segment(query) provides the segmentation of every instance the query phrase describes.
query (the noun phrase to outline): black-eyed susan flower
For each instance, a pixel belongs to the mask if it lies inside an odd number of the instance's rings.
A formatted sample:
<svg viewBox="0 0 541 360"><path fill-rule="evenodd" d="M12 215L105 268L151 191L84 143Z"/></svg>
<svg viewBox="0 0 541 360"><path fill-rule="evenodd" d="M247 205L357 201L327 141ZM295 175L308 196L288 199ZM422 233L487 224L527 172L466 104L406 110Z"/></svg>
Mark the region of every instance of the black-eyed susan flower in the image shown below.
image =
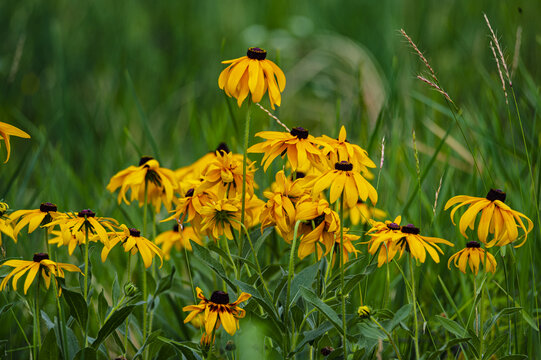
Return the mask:
<svg viewBox="0 0 541 360"><path fill-rule="evenodd" d="M60 215L57 211L57 205L47 202L40 205L39 209L29 210L18 210L9 215L12 223L17 225L14 226L14 236L17 237L19 232L24 226L28 225L28 233L31 233L37 229L41 225L46 224L55 219Z"/></svg>
<svg viewBox="0 0 541 360"><path fill-rule="evenodd" d="M190 243L190 239L200 245L203 245L202 241L191 226L185 226L178 223L174 225L172 230L166 231L158 235L155 240L156 245L160 245L163 252L166 260L170 260L170 253L172 248L175 247L176 250L179 251L185 248L189 251L192 251L192 247Z"/></svg>
<svg viewBox="0 0 541 360"><path fill-rule="evenodd" d="M0 122L0 137L4 140L7 154L6 159L3 163L7 163L10 157L11 150L10 141L10 136L15 136L23 138L30 138L30 135L14 126L6 123Z"/></svg>
<svg viewBox="0 0 541 360"><path fill-rule="evenodd" d="M480 264L484 265L487 272L495 273L497 262L493 255L487 252L480 247L480 243L475 241L471 241L466 244L466 248L461 250L450 257L448 263L449 270L454 259L454 264L461 272L466 273L466 267L468 264L473 274L477 275L479 270Z"/></svg>
<svg viewBox="0 0 541 360"><path fill-rule="evenodd" d="M378 257L378 267L381 267L385 263L390 262L398 252L399 248L396 244L396 241L402 237L400 229L401 216L397 216L393 221L389 221L381 222L371 221L372 227L367 233L371 238L368 242L368 252L373 255L379 250Z"/></svg>
<svg viewBox="0 0 541 360"><path fill-rule="evenodd" d="M381 219L387 216L386 212L380 209L370 206L365 202L359 199L356 204L352 207L348 209L348 214L351 221L353 225L369 223L370 220L377 219Z"/></svg>
<svg viewBox="0 0 541 360"><path fill-rule="evenodd" d="M14 236L13 232L13 228L10 222L12 222L11 221L7 212L9 208L8 204L4 202L0 202L0 246L2 246L2 234L6 235L11 238L16 242L17 242L16 238Z"/></svg>
<svg viewBox="0 0 541 360"><path fill-rule="evenodd" d="M214 192L218 198L239 196L242 192L243 186L243 160L233 156L232 153L221 152L216 154L216 158L214 160L201 175L203 177L203 181L195 190L196 193L205 192ZM249 195L253 194L254 184L255 162L247 161L246 172L246 193Z"/></svg>
<svg viewBox="0 0 541 360"><path fill-rule="evenodd" d="M363 149L358 145L349 142L346 138L347 134L344 126L342 126L337 140L324 135L318 139L320 139L331 146L322 150L323 154L329 158L332 163L338 163L336 162L346 161L352 164L355 171L367 171L367 168L375 168L376 166L369 157L367 151Z"/></svg>
<svg viewBox="0 0 541 360"><path fill-rule="evenodd" d="M272 109L275 109L274 105L281 106L281 93L284 89L286 84L286 79L284 73L273 61L265 59L267 54L265 50L255 47L250 47L247 52L247 55L233 60L222 61L223 64L230 64L227 68L222 71L218 80L219 87L224 90L229 97L236 97L239 108L250 92L252 95L252 101L256 103L260 102L267 90Z"/></svg>
<svg viewBox="0 0 541 360"><path fill-rule="evenodd" d="M172 215L162 221L162 222L175 219L179 223L189 222L193 227L196 232L200 232L202 219L203 219L201 212L202 208L213 200L217 200L217 196L212 192L202 192L196 193L193 188L187 191L184 197L177 200L176 209Z"/></svg>
<svg viewBox="0 0 541 360"><path fill-rule="evenodd" d="M290 232L291 228L295 221L296 210L294 205L296 201L306 194L305 188L300 185L300 179L293 181L286 177L283 170L280 170L275 177L276 180L271 187L272 191L265 191L264 196L268 199L264 206L260 219L261 223L261 230L267 227L276 225L282 234Z"/></svg>
<svg viewBox="0 0 541 360"><path fill-rule="evenodd" d="M178 184L174 171L160 166L159 162L151 157L145 156L140 159L139 166L131 166L126 169L119 172L112 177L106 188L112 193L119 188L118 201L119 204L123 201L127 204L134 200L138 201L140 207L143 206L145 199L145 187L147 194L147 201L153 205L156 212L160 212L162 202L167 210L170 211L173 200L174 191L178 189ZM131 191L130 202L126 197L127 191Z"/></svg>
<svg viewBox="0 0 541 360"><path fill-rule="evenodd" d="M183 323L187 323L203 312L204 317L203 320L208 342L208 337L213 334L214 330L219 328L220 324L224 327L225 331L230 335L234 335L239 326L239 319L245 317L245 310L237 306L241 303L248 300L252 295L242 292L234 303L229 303L229 295L222 291L214 291L209 300L204 296L201 289L196 287L197 297L201 300L198 305L191 305L183 307L183 311L191 311L185 319Z"/></svg>
<svg viewBox="0 0 541 360"><path fill-rule="evenodd" d="M261 131L254 135L267 140L252 146L247 151L251 153L264 153L262 161L265 172L276 157L287 155L293 171L301 171L305 172L310 169L310 165L319 162L322 155L319 146L328 147L330 146L322 141L317 139L310 135L308 130L301 127L295 127L289 132Z"/></svg>
<svg viewBox="0 0 541 360"><path fill-rule="evenodd" d="M44 253L38 253L33 256L33 261L17 260L9 260L5 262L0 266L10 266L14 268L3 280L0 284L0 291L6 287L10 279L13 277L12 286L15 291L17 290L17 282L26 272L28 274L24 283L24 293L26 294L29 288L40 270L47 289L50 287L51 273L56 277L64 278L64 271L74 272L78 272L82 273L80 269L75 265L64 263L59 263L49 260L48 254Z"/></svg>
<svg viewBox="0 0 541 360"><path fill-rule="evenodd" d="M474 197L461 195L451 198L446 204L444 209L446 210L458 204L450 213L451 218L454 224L454 215L457 210L463 206L468 205L468 208L460 218L459 227L461 234L467 238L466 231L469 227L473 231L476 222L477 214L481 211L481 216L479 221L477 234L480 241L486 244L487 247L498 246L503 246L515 242L519 235L518 228L524 230L524 238L522 242L514 247L519 247L523 245L527 239L527 235L533 228L533 222L523 214L512 209L504 203L506 198L506 193L500 190L495 189L491 189L485 198ZM486 240L489 234L494 234L493 240L488 241ZM522 218L527 221L528 227L527 229Z"/></svg>
<svg viewBox="0 0 541 360"><path fill-rule="evenodd" d="M440 238L424 236L420 235L420 229L411 224L401 227L402 237L395 242L396 246L400 249L400 258L405 250L410 253L412 257L418 259L421 263L425 262L427 252L437 264L439 262L439 257L438 252L443 253L442 249L436 244L444 244L450 246L455 246L450 242Z"/></svg>
<svg viewBox="0 0 541 360"><path fill-rule="evenodd" d="M240 227L241 213L241 201L238 197L236 198L228 199L212 200L201 208L202 222L200 231L205 233L215 241L219 239L224 234L228 240L233 240L233 230L239 231Z"/></svg>
<svg viewBox="0 0 541 360"><path fill-rule="evenodd" d="M153 258L157 255L161 260L160 268L163 264L163 252L158 246L151 241L141 236L140 231L136 229L127 227L123 223L120 227L121 231L110 233L110 239L109 244L103 247L101 257L102 262L105 262L106 258L113 247L120 243L124 249L125 252L130 252L131 256L139 252L143 261L145 268L149 268L152 264Z"/></svg>
<svg viewBox="0 0 541 360"><path fill-rule="evenodd" d="M265 203L264 201L260 199L254 194L252 196L246 197L245 210L245 215L244 224L248 229L256 226L260 224L261 213L262 213Z"/></svg>
<svg viewBox="0 0 541 360"><path fill-rule="evenodd" d="M73 212L64 213L56 217L57 218L44 226L53 227L59 225L62 231L66 233L65 237L71 236L79 232L86 236L87 231L88 233L89 242L96 235L101 242L107 245L109 239L107 230L114 231L115 226L119 224L114 218L101 217L97 217L95 213L87 208L77 213Z"/></svg>
<svg viewBox="0 0 541 360"><path fill-rule="evenodd" d="M340 222L339 215L330 208L329 204L326 200L322 199L316 202L310 201L302 201L297 206L296 217L296 221L303 220L299 228L298 236L302 236L299 243L298 255L301 260L315 251L323 252L322 244L325 248L324 254L328 254L331 250L335 243L336 236L340 236ZM284 239L289 242L294 234L291 232Z"/></svg>
<svg viewBox="0 0 541 360"><path fill-rule="evenodd" d="M343 196L347 207L351 208L355 206L360 198L364 202L368 197L374 205L376 204L378 197L376 190L359 172L353 171L353 165L346 161L336 162L334 168L322 174L314 181L312 192L313 196L318 196L324 190L330 187L330 202L333 203L341 196Z"/></svg>

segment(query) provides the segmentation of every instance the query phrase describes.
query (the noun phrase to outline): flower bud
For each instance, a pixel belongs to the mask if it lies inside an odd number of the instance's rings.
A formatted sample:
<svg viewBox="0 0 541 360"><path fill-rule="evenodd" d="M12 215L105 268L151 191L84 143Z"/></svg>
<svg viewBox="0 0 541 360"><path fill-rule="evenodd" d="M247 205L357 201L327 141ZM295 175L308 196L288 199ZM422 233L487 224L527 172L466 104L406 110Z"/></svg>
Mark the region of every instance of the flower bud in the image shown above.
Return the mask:
<svg viewBox="0 0 541 360"><path fill-rule="evenodd" d="M124 290L124 294L128 297L132 297L138 294L139 290L133 283L129 282L125 284L123 290Z"/></svg>
<svg viewBox="0 0 541 360"><path fill-rule="evenodd" d="M370 307L366 306L360 306L358 309L358 316L362 319L366 319L370 318L371 314L371 310Z"/></svg>

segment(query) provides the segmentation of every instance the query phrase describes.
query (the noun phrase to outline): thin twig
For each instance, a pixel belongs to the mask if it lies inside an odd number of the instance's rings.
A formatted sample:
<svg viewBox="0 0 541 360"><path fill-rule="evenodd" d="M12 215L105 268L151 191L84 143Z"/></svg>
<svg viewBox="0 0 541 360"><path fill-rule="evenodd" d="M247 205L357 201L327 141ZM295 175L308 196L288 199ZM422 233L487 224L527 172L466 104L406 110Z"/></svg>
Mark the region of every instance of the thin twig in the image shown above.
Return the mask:
<svg viewBox="0 0 541 360"><path fill-rule="evenodd" d="M505 83L502 72L500 66L500 62L496 54L496 52L494 48L492 40L491 42L490 40L489 44L496 62L498 71L502 85L503 92L504 90L506 104L508 104L508 97L506 89Z"/></svg>
<svg viewBox="0 0 541 360"><path fill-rule="evenodd" d="M268 110L261 105L260 103L256 103L257 106L265 112L272 118L281 126L288 132L291 130L274 115Z"/></svg>
<svg viewBox="0 0 541 360"><path fill-rule="evenodd" d="M440 93L448 100L452 103L454 104L454 103L446 92L440 87L435 83L431 81L420 75L418 75L417 78L422 81L426 83L434 89Z"/></svg>
<svg viewBox="0 0 541 360"><path fill-rule="evenodd" d="M403 29L399 30L406 39L407 39L411 46L416 52L423 62L430 72L433 79L437 82L438 80L433 69L428 62L421 51L420 51L416 45Z"/></svg>
<svg viewBox="0 0 541 360"><path fill-rule="evenodd" d="M512 83L505 60L504 56L502 51L498 40L493 30L486 14L483 14L484 17L492 36L494 44L495 44L498 51L499 56L507 78L508 80L509 86L512 87Z"/></svg>

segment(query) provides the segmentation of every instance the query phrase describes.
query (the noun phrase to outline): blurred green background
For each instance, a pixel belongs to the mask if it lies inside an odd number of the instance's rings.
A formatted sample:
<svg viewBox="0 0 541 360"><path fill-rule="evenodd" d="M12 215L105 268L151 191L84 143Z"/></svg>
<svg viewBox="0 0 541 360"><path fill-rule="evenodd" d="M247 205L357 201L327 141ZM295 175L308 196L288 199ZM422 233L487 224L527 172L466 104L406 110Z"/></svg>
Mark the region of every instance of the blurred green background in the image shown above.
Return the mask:
<svg viewBox="0 0 541 360"><path fill-rule="evenodd" d="M141 155L152 155L170 169L187 165L225 140L234 151L241 152L245 107L241 109L218 88L217 81L224 60L243 56L248 46L267 48L268 58L278 63L287 76L287 83L277 115L290 127L303 125L314 135L337 136L340 124L346 124L349 139L367 149L372 159L379 165L382 141L385 137L385 161L378 180L379 207L387 210L392 218L401 212L407 221L423 225L431 235L445 237L461 248L463 244L442 207L446 200L458 194L484 196L489 186L507 190L509 205L530 217L536 225L533 235L514 260L521 303L533 316L537 314L538 258L539 225L534 191L539 194L540 128L541 40L540 1L317 1L104 1L0 1L0 120L17 126L31 134L32 140L12 138L12 154L9 163L0 165L0 194L14 209L38 207L40 202L53 201L64 211L94 208L103 216L125 217L139 214L136 206L122 211L105 187L112 175L128 166L137 164ZM512 76L530 157L533 183L513 102L507 107L495 61L489 46L490 34L482 15L486 13L501 42ZM432 65L443 88L460 108L464 139L442 96L415 78L426 70L399 31L402 27L412 37ZM251 132L279 128L265 113L254 107ZM419 193L412 137L414 129L421 172L428 168L426 178ZM445 256L439 266L428 265L430 282L436 286L435 275L447 273ZM429 162L447 128L452 130L434 165ZM482 178L475 172L468 144L482 168ZM463 280L450 282L462 289L462 301L470 295ZM532 339L539 338L525 325L520 329ZM411 206L406 206L412 194L417 196ZM8 244L20 256L25 251ZM440 181L439 201L433 208ZM425 296L432 297L431 289L425 289ZM532 349L540 344L526 341Z"/></svg>

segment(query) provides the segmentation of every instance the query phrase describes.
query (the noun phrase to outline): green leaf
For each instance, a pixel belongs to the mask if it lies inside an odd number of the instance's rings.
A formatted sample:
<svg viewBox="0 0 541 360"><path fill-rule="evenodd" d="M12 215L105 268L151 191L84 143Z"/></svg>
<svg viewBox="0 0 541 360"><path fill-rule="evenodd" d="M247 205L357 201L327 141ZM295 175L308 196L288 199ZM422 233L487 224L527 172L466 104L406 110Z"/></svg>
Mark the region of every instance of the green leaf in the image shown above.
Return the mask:
<svg viewBox="0 0 541 360"><path fill-rule="evenodd" d="M153 332L147 337L147 338L142 346L138 349L137 353L133 356L132 360L136 360L138 357L142 356L144 351L146 347L150 346L153 343L159 341L158 338L161 334L163 330L158 330Z"/></svg>
<svg viewBox="0 0 541 360"><path fill-rule="evenodd" d="M118 301L120 298L121 291L120 287L117 273L115 273L115 276L113 281L112 290L112 302L113 306L118 303Z"/></svg>
<svg viewBox="0 0 541 360"><path fill-rule="evenodd" d="M113 314L101 328L98 333L96 340L92 344L92 348L97 349L102 342L114 331L121 325L134 309L136 305L129 305L115 311Z"/></svg>
<svg viewBox="0 0 541 360"><path fill-rule="evenodd" d="M503 346L508 339L508 334L502 334L491 342L486 349L484 354L483 355L483 359L490 359L493 355L497 353L499 349Z"/></svg>
<svg viewBox="0 0 541 360"><path fill-rule="evenodd" d="M312 284L314 282L318 267L319 267L319 262L318 262L304 269L294 276L291 282L291 287L290 291L291 297L291 304L294 304L299 294L300 288L301 286L309 288Z"/></svg>
<svg viewBox="0 0 541 360"><path fill-rule="evenodd" d="M521 307L508 307L510 308L505 308L503 309L484 323L484 330L485 338L487 335L500 317L514 314L522 309Z"/></svg>
<svg viewBox="0 0 541 360"><path fill-rule="evenodd" d="M504 356L500 358L498 359L500 360L524 360L528 359L528 356L524 355L517 354L514 354L510 355Z"/></svg>
<svg viewBox="0 0 541 360"><path fill-rule="evenodd" d="M9 310L13 305L15 303L9 303L5 305L0 309L0 316L5 312L9 311Z"/></svg>
<svg viewBox="0 0 541 360"><path fill-rule="evenodd" d="M342 326L341 321L337 314L331 307L326 304L319 298L309 289L301 285L300 291L304 299L310 303L320 311L338 330L340 333L342 330Z"/></svg>
<svg viewBox="0 0 541 360"><path fill-rule="evenodd" d="M45 337L41 346L39 355L39 359L44 360L56 360L60 358L60 350L58 347L54 330L50 330Z"/></svg>
<svg viewBox="0 0 541 360"><path fill-rule="evenodd" d="M196 355L195 350L193 347L195 345L191 342L179 342L172 340L159 336L158 335L157 340L173 346L178 352L189 360L196 360L200 359L200 357Z"/></svg>
<svg viewBox="0 0 541 360"><path fill-rule="evenodd" d="M160 278L159 280L157 289L154 295L156 297L160 295L162 293L170 289L172 284L176 269L174 266L172 266L171 273L167 276Z"/></svg>
<svg viewBox="0 0 541 360"><path fill-rule="evenodd" d="M462 343L467 342L471 338L457 338L449 340L445 345L444 345L437 350L429 354L427 360L435 360L440 359L440 355L458 345Z"/></svg>
<svg viewBox="0 0 541 360"><path fill-rule="evenodd" d="M388 332L392 332L399 324L407 319L412 313L412 304L406 304L400 308L394 315L394 316L385 326L385 327Z"/></svg>
<svg viewBox="0 0 541 360"><path fill-rule="evenodd" d="M539 329L536 323L530 315L523 309L522 310L522 316L525 321L536 331L539 332Z"/></svg>
<svg viewBox="0 0 541 360"><path fill-rule="evenodd" d="M190 241L193 251L194 255L205 264L208 266L221 278L232 288L236 287L234 283L229 279L225 273L223 266L217 260L213 258L208 250L204 247L198 244L193 241Z"/></svg>
<svg viewBox="0 0 541 360"><path fill-rule="evenodd" d="M100 321L100 326L103 325L103 321L105 320L107 311L109 307L109 306L104 294L103 288L98 297L98 314Z"/></svg>
<svg viewBox="0 0 541 360"><path fill-rule="evenodd" d="M63 297L69 307L71 316L75 318L83 330L84 331L86 327L88 316L88 310L86 302L83 297L80 293L74 292L64 288L62 288Z"/></svg>
<svg viewBox="0 0 541 360"><path fill-rule="evenodd" d="M88 347L83 349L82 349L75 355L74 360L96 360L97 358L97 354L95 350L95 349Z"/></svg>
<svg viewBox="0 0 541 360"><path fill-rule="evenodd" d="M463 338L467 333L465 329L460 325L456 322L447 318L440 316L436 316L436 318L445 329L449 332L460 338Z"/></svg>
<svg viewBox="0 0 541 360"><path fill-rule="evenodd" d="M309 331L305 331L303 334L303 338L294 351L294 353L301 351L304 346L308 343L315 340L328 333L333 327L333 325L329 322L324 322L324 323L317 328L317 329Z"/></svg>

